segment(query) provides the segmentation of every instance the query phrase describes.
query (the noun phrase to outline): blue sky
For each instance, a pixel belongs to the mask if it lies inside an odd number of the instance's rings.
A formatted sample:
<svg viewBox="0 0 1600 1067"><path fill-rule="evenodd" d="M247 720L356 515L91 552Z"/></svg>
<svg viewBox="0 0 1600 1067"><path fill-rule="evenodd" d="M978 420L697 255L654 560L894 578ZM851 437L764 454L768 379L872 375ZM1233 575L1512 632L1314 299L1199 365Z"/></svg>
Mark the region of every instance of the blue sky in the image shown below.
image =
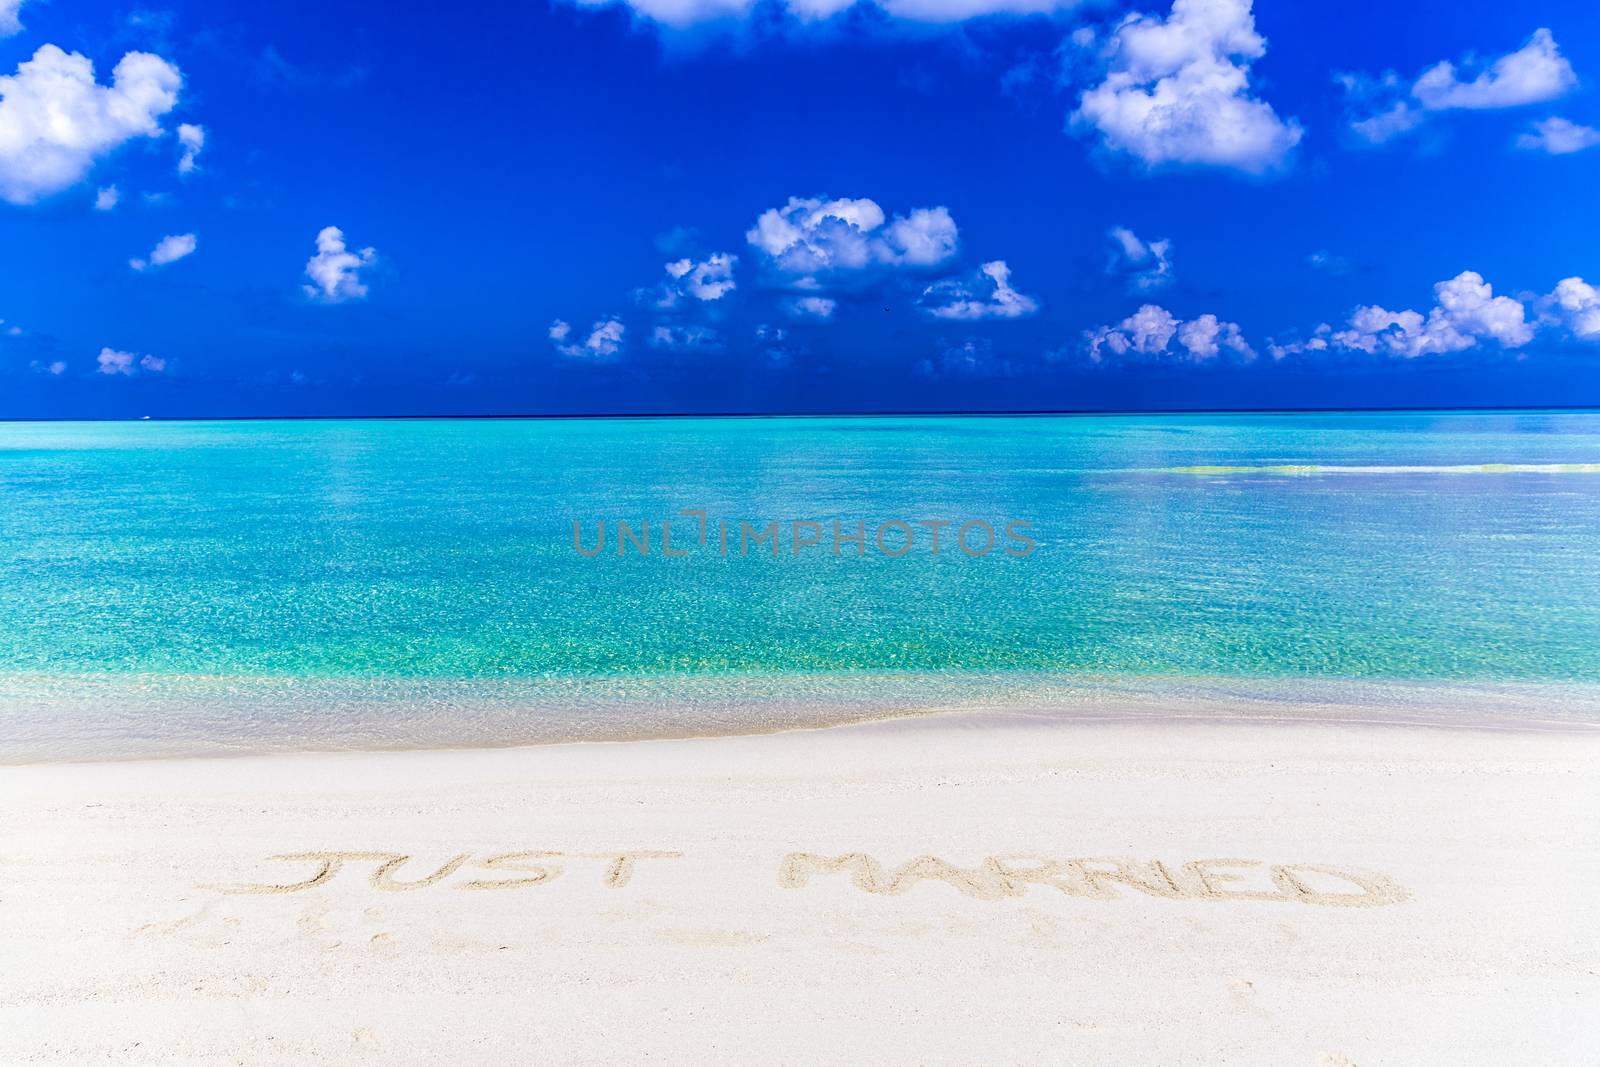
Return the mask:
<svg viewBox="0 0 1600 1067"><path fill-rule="evenodd" d="M1052 0L662 1L381 5L180 3L143 8L62 0L0 1L0 416L817 411L1600 404L1600 18L1589 3L1301 3L1239 0L1066 4Z"/></svg>

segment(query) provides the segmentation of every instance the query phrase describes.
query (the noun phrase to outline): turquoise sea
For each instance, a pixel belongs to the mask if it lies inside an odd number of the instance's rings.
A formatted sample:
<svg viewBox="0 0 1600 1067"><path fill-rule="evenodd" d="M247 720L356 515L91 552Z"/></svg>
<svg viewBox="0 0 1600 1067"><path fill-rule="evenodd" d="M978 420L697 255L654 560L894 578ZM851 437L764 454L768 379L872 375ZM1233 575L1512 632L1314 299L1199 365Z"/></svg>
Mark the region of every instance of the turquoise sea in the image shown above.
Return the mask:
<svg viewBox="0 0 1600 1067"><path fill-rule="evenodd" d="M0 761L281 749L479 744L755 730L957 707L1004 707L1045 714L1394 713L1440 722L1471 715L1554 723L1600 719L1600 415L1522 412L1215 416L0 423ZM996 549L977 557L953 546L956 529L976 519L996 529ZM616 555L616 521L652 528L651 554ZM739 524L780 523L780 545L739 554ZM897 521L912 529L912 550L891 557L875 545L875 528ZM832 550L835 519L846 533L865 523L866 548ZM816 523L822 544L795 549L792 523ZM574 549L573 522L587 550L607 523L606 550L590 559ZM937 556L923 521L947 522ZM681 557L660 554L663 518ZM719 552L718 520L731 523L731 551ZM897 551L905 531L889 525L884 544ZM1014 520L1034 549L1004 535Z"/></svg>

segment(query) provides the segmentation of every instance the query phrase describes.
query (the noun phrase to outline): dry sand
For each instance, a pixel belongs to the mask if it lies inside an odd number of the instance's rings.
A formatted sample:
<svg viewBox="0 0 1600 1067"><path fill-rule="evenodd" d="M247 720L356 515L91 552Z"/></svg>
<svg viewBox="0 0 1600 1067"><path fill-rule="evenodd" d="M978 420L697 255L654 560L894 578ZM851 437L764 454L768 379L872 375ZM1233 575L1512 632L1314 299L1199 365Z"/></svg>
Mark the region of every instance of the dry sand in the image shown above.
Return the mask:
<svg viewBox="0 0 1600 1067"><path fill-rule="evenodd" d="M991 715L742 738L456 752L321 755L0 768L0 1063L972 1063L1360 1065L1596 1064L1600 1048L1600 731L1526 732L1363 725L1196 723L1063 724Z"/></svg>

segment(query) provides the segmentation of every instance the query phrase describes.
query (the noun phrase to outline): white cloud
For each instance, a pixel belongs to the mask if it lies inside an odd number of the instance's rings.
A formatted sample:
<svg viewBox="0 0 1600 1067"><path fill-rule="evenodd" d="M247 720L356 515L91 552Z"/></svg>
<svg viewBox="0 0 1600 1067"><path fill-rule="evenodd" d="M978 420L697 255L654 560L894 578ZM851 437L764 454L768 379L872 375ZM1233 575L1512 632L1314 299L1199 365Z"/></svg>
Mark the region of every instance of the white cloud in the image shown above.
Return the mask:
<svg viewBox="0 0 1600 1067"><path fill-rule="evenodd" d="M19 11L25 0L0 0L0 38L12 36L20 32L23 28L19 18Z"/></svg>
<svg viewBox="0 0 1600 1067"><path fill-rule="evenodd" d="M1518 136L1516 143L1519 148L1530 150L1540 150L1553 155L1571 154L1600 144L1600 130L1574 123L1562 117L1551 117L1534 124L1533 129Z"/></svg>
<svg viewBox="0 0 1600 1067"><path fill-rule="evenodd" d="M1185 164L1215 166L1259 174L1282 167L1304 133L1295 119L1281 120L1270 104L1250 94L1250 64L1265 54L1266 42L1254 29L1251 0L1175 0L1167 18L1131 13L1113 30L1100 50L1105 67L1104 81L1083 93L1071 120L1076 128L1097 130L1106 148L1132 155L1148 165Z"/></svg>
<svg viewBox="0 0 1600 1067"><path fill-rule="evenodd" d="M959 231L947 208L940 206L918 208L891 217L870 198L791 197L783 207L765 210L746 234L746 240L757 252L772 281L792 294L781 303L786 313L797 318L827 320L835 314L838 291L859 293L884 284L896 271L925 275L953 260L959 250Z"/></svg>
<svg viewBox="0 0 1600 1067"><path fill-rule="evenodd" d="M590 8L625 6L638 18L672 28L681 28L708 23L741 21L751 17L759 6L780 12L790 20L801 23L813 23L828 19L857 6L878 11L891 18L908 22L940 25L996 15L1013 16L1041 15L1069 9L1077 5L1078 0L859 0L813 0L775 0L769 5L758 4L757 0L568 0L576 6Z"/></svg>
<svg viewBox="0 0 1600 1067"><path fill-rule="evenodd" d="M1408 87L1392 70L1376 78L1359 74L1338 75L1354 113L1349 123L1355 134L1372 143L1383 143L1421 127L1428 113L1453 110L1481 110L1510 108L1556 99L1576 87L1577 77L1547 28L1537 29L1520 49L1485 64L1463 61L1463 65L1479 71L1471 81L1461 81L1456 64L1443 60L1424 71Z"/></svg>
<svg viewBox="0 0 1600 1067"><path fill-rule="evenodd" d="M94 209L98 211L109 211L115 208L120 200L120 192L117 186L113 184L99 189L94 200Z"/></svg>
<svg viewBox="0 0 1600 1067"><path fill-rule="evenodd" d="M177 135L182 151L177 167L177 173L182 174L192 173L197 167L196 159L206 142L206 131L202 126L184 123L177 126Z"/></svg>
<svg viewBox="0 0 1600 1067"><path fill-rule="evenodd" d="M1162 307L1152 304L1146 304L1115 327L1102 327L1086 333L1090 358L1098 362L1102 359L1102 348L1107 348L1118 356L1133 352L1144 355L1164 353L1177 330L1178 320Z"/></svg>
<svg viewBox="0 0 1600 1067"><path fill-rule="evenodd" d="M61 376L68 368L66 361L56 360L48 363L33 360L30 364L30 368L36 372L53 376Z"/></svg>
<svg viewBox="0 0 1600 1067"><path fill-rule="evenodd" d="M369 288L361 281L359 271L375 262L377 253L370 247L353 252L346 247L343 232L336 226L327 226L319 232L316 239L316 252L307 262L305 274L314 284L303 286L307 297L326 303L337 303L366 297Z"/></svg>
<svg viewBox="0 0 1600 1067"><path fill-rule="evenodd" d="M127 375L133 375L136 358L135 354L129 352L114 350L108 347L103 347L97 358L98 372L102 374L114 375L118 374Z"/></svg>
<svg viewBox="0 0 1600 1067"><path fill-rule="evenodd" d="M746 234L748 243L762 253L777 272L814 284L817 275L838 275L897 267L926 268L944 263L955 255L959 244L957 228L946 207L919 208L889 220L880 206L872 199L832 199L791 197L785 206L764 211Z"/></svg>
<svg viewBox="0 0 1600 1067"><path fill-rule="evenodd" d="M802 319L831 320L837 307L837 301L831 298L811 295L788 298L784 303L784 309L793 317Z"/></svg>
<svg viewBox="0 0 1600 1067"><path fill-rule="evenodd" d="M160 373L166 369L166 360L152 355L139 356L134 353L103 347L97 357L98 373L113 376L135 376L141 369L153 373Z"/></svg>
<svg viewBox="0 0 1600 1067"><path fill-rule="evenodd" d="M95 161L133 138L158 136L162 131L157 119L175 106L182 79L177 68L158 56L140 52L128 52L114 68L111 85L97 84L92 63L84 56L47 44L18 66L17 73L0 79L0 197L15 204L29 204L74 184L86 174Z"/></svg>
<svg viewBox="0 0 1600 1067"><path fill-rule="evenodd" d="M1275 360L1297 354L1343 351L1385 357L1408 359L1470 350L1491 342L1504 350L1517 350L1531 343L1540 328L1562 328L1579 340L1600 342L1600 291L1579 277L1564 278L1552 292L1533 301L1540 315L1530 322L1524 300L1494 293L1491 286L1477 272L1467 271L1435 285L1436 304L1425 313L1413 309L1391 310L1378 305L1357 306L1343 330L1321 323L1307 340L1268 345Z"/></svg>
<svg viewBox="0 0 1600 1067"><path fill-rule="evenodd" d="M1012 288L1009 281L1010 271L1005 261L997 260L983 264L970 281L948 280L937 282L927 287L922 294L924 310L933 317L955 320L976 320L990 318L1015 318L1027 316L1037 312L1039 306L1036 300Z"/></svg>
<svg viewBox="0 0 1600 1067"><path fill-rule="evenodd" d="M733 278L733 266L740 258L727 253L716 253L695 265L685 278L685 283L691 296L699 301L718 301L736 288Z"/></svg>
<svg viewBox="0 0 1600 1067"><path fill-rule="evenodd" d="M1332 333L1332 326L1324 323L1317 325L1310 339L1280 344L1275 341L1269 342L1268 349L1273 360L1280 360L1290 355L1311 352L1325 352L1330 348L1329 339Z"/></svg>
<svg viewBox="0 0 1600 1067"><path fill-rule="evenodd" d="M1490 285L1476 272L1466 271L1435 286L1437 304L1425 315L1414 310L1391 311L1375 304L1356 308L1346 329L1331 333L1330 344L1343 349L1407 358L1461 351L1478 345L1482 340L1494 340L1507 349L1520 347L1532 341L1534 329L1526 320L1526 309L1521 301L1505 296L1495 296Z"/></svg>
<svg viewBox="0 0 1600 1067"><path fill-rule="evenodd" d="M1214 314L1203 314L1192 320L1182 321L1160 305L1146 304L1116 326L1105 326L1084 333L1089 358L1096 362L1104 362L1108 353L1119 357L1131 354L1148 357L1168 354L1174 337L1192 362L1206 362L1228 352L1241 359L1253 359L1256 353L1245 340L1237 323L1220 321Z"/></svg>
<svg viewBox="0 0 1600 1067"><path fill-rule="evenodd" d="M697 325L658 324L654 328L648 342L651 347L675 351L699 352L720 350L723 346L721 338L713 328Z"/></svg>
<svg viewBox="0 0 1600 1067"><path fill-rule="evenodd" d="M571 325L560 319L554 320L548 331L549 338L557 351L568 358L578 358L596 361L607 361L616 357L623 349L626 327L619 319L614 317L595 321L589 334L582 342L571 341Z"/></svg>
<svg viewBox="0 0 1600 1067"><path fill-rule="evenodd" d="M884 240L877 248L893 265L920 267L936 266L954 255L958 247L958 234L956 225L945 206L913 209L906 217L897 216L883 229Z"/></svg>
<svg viewBox="0 0 1600 1067"><path fill-rule="evenodd" d="M1412 87L1412 95L1427 110L1507 108L1550 100L1562 95L1576 85L1577 79L1569 62L1561 53L1548 28L1536 30L1521 49L1497 59L1469 83L1460 80L1452 63L1444 60L1423 73Z"/></svg>
<svg viewBox="0 0 1600 1067"><path fill-rule="evenodd" d="M687 257L668 262L664 269L669 278L655 290L643 289L636 291L636 297L663 311L676 307L685 295L703 303L715 301L738 288L733 274L739 258L731 253L720 252L712 254L699 262Z"/></svg>
<svg viewBox="0 0 1600 1067"><path fill-rule="evenodd" d="M1224 348L1247 359L1254 358L1255 352L1243 337L1238 324L1230 322L1220 322L1215 315L1207 313L1180 325L1178 332L1178 340L1194 360L1204 360L1216 357Z"/></svg>
<svg viewBox="0 0 1600 1067"><path fill-rule="evenodd" d="M1168 238L1145 242L1127 227L1114 226L1107 232L1114 246L1108 272L1126 274L1130 291L1147 292L1166 287L1175 280L1170 257L1172 243Z"/></svg>
<svg viewBox="0 0 1600 1067"><path fill-rule="evenodd" d="M155 247L147 260L136 258L129 261L130 267L137 271L143 271L150 267L161 266L174 262L193 253L197 246L197 237L191 234L171 235L162 238Z"/></svg>
<svg viewBox="0 0 1600 1067"><path fill-rule="evenodd" d="M1575 276L1561 280L1546 301L1556 314L1557 320L1567 327L1577 337L1584 340L1600 342L1600 289L1587 283L1580 277Z"/></svg>

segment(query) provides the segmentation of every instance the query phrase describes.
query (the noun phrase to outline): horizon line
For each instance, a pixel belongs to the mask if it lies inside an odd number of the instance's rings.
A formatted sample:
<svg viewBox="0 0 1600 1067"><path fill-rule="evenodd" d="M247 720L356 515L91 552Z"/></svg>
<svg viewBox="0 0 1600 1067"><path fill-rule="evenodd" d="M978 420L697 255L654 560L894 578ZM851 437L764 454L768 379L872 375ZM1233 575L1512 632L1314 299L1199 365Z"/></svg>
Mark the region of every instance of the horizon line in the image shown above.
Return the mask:
<svg viewBox="0 0 1600 1067"><path fill-rule="evenodd" d="M916 410L824 411L663 411L641 412L466 414L428 414L414 413L354 414L180 415L113 417L78 416L0 417L0 424L73 422L350 421L532 421L718 419L1025 417L1089 417L1336 414L1600 412L1600 405L1470 406L1404 406L1356 407L1156 408L1080 409Z"/></svg>

